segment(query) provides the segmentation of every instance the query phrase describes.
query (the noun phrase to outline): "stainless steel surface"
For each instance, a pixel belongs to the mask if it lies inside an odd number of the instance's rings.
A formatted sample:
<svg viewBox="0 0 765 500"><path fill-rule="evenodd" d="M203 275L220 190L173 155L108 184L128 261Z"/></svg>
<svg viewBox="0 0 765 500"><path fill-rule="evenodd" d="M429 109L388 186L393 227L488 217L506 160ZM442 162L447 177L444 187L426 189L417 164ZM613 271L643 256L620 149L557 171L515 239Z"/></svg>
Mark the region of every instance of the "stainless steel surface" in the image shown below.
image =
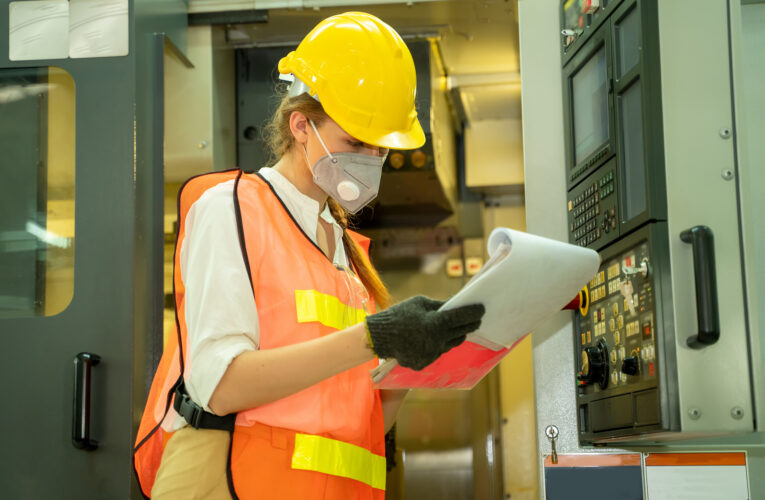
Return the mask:
<svg viewBox="0 0 765 500"><path fill-rule="evenodd" d="M521 93L523 113L526 222L527 232L567 242L567 213L559 208L566 205L566 188L564 175L563 114L559 39L554 35L560 29L558 21L560 2L556 0L519 0L522 89ZM544 473L543 462L548 450L544 428L553 421L559 429L556 447L557 454L608 452L609 448L597 449L579 447L577 433L575 397L573 332L570 313L562 312L552 317L532 333L534 382L536 411L540 497L544 499Z"/></svg>
<svg viewBox="0 0 765 500"><path fill-rule="evenodd" d="M338 1L328 2L319 9L300 8L301 2L260 0L254 3L256 8L269 9L269 22L255 25L232 25L236 37L230 36L229 41L243 47L268 44L272 46L285 43L296 44L322 18L349 10L349 6L355 6L379 17L396 29L404 38L437 36L443 57L445 73L449 76L471 74L510 74L519 72L516 2L490 0L460 0L415 2L386 2ZM208 1L209 11L226 10L225 4L230 2ZM190 6L191 12L202 12L200 1L192 1ZM242 8L253 8L253 2L239 2ZM316 2L306 2L312 6L319 6ZM496 103L502 105L502 101L497 99Z"/></svg>
<svg viewBox="0 0 765 500"><path fill-rule="evenodd" d="M697 165L690 177L704 177L705 181L716 186L711 197L708 192L698 198L714 199L720 194L729 197L738 183L742 199L743 252L747 263L747 299L754 362L755 397L758 402L758 416L765 411L762 368L765 359L760 332L765 331L765 316L762 312L765 286L765 267L757 261L765 252L765 228L761 222L761 214L765 212L765 199L762 195L762 187L765 183L765 169L759 168L765 153L765 143L761 139L763 131L762 111L765 107L765 96L760 90L765 71L761 48L765 38L765 5L733 0L728 3L733 14L734 78L736 104L735 129L730 132L737 143L739 164L735 167L730 155L727 162L711 157L698 162L695 153L684 160L685 168ZM562 133L556 125L562 123L559 52L558 23L559 2L555 0L519 0L521 60L527 212L527 227L530 232L565 240L565 221L560 207L565 203L565 188L558 174L563 163ZM561 314L533 333L535 386L539 439L539 471L543 472L542 460L547 451L543 429L548 422L556 422L560 429L557 445L558 453L596 453L609 449L578 448L572 381L573 351L570 339L571 327L568 315ZM752 498L765 498L765 436L764 432L661 445L648 448L653 451L720 451L746 448L748 455ZM714 110L731 102L729 89L703 101L711 104L715 120L709 122L705 133L696 133L696 146L685 145L685 150L694 149L701 142L727 142L719 133L720 124L731 123L732 116L722 117ZM716 49L709 53L706 40L698 47L695 42L707 36L693 35L695 57L719 57L723 60L700 66L703 72L717 71L722 75L729 74L723 63L727 56ZM727 421L735 421L730 409L739 404L719 404L719 411ZM734 170L736 183L724 182L720 175L723 168ZM688 3L678 2L677 9L686 13L686 19L674 24L675 29L687 25ZM728 274L740 276L741 272L734 264L718 263ZM697 2L691 7L720 8L725 2ZM689 109L688 101L681 100L671 105L675 112ZM686 406L683 412L686 421L690 421L689 409L708 409L696 404ZM741 406L744 416L739 422L751 421L751 413ZM735 228L736 214L728 214L727 224ZM695 213L696 201L683 209L688 214ZM715 28L714 41L724 47L728 42L720 39ZM677 82L673 91L687 90L687 86ZM712 25L718 21L703 17L704 26ZM661 6L674 9L675 2L660 2ZM726 368L717 375L730 382ZM697 94L693 112L701 113ZM695 75L692 86L706 79ZM672 128L681 129L684 123L672 123ZM732 324L734 328L743 321L743 315ZM734 235L731 244L738 245L738 238ZM728 358L726 366L737 361ZM541 477L540 486L544 492L544 481Z"/></svg>
<svg viewBox="0 0 765 500"><path fill-rule="evenodd" d="M659 2L659 34L660 38L664 137L674 324L676 334L677 370L682 432L737 432L754 430L752 419L734 419L729 410L737 405L750 415L752 410L752 397L747 346L747 329L744 305L740 243L736 186L722 179L719 173L720 166L731 168L735 165L734 143L719 136L719 123L730 123L733 118L727 16L727 5L722 2L699 2L691 0L679 0L671 2ZM681 231L698 224L709 226L715 235L716 270L721 331L720 341L699 350L686 346L685 339L697 331L693 268L690 248L679 239ZM695 23L705 26L704 36L699 38L687 20L688 12L693 12ZM701 414L695 420L689 413L689 408L697 408ZM692 46L686 43L691 38L695 40Z"/></svg>
<svg viewBox="0 0 765 500"><path fill-rule="evenodd" d="M202 13L254 9L270 9L289 8L313 10L318 10L322 8L335 7L355 7L359 5L359 0L246 0L188 0L189 12L196 13ZM364 0L364 3L370 5L376 5L396 3L402 3L401 0ZM437 0L407 0L406 4L413 4L425 2L432 2Z"/></svg>
<svg viewBox="0 0 765 500"><path fill-rule="evenodd" d="M400 412L396 427L397 448L403 452L403 500L465 500L469 499L486 500L502 498L502 469L499 436L499 414L496 372L493 372L473 389L468 391L413 390L407 398Z"/></svg>
<svg viewBox="0 0 765 500"><path fill-rule="evenodd" d="M167 111L165 126L165 182L181 183L190 177L205 172L228 169L236 167L235 88L234 53L225 47L223 28L219 27L195 26L187 30L187 57L182 57L168 45L165 52Z"/></svg>
<svg viewBox="0 0 765 500"><path fill-rule="evenodd" d="M762 215L765 211L765 199L762 195L762 188L765 184L765 171L762 167L762 162L765 157L765 141L761 140L765 132L765 95L762 91L762 83L765 79L765 60L762 56L762 48L765 44L765 3L741 2L731 1L731 43L735 112L735 138L737 161L735 172L740 198L740 212L742 232L742 252L745 266L747 311L752 355L752 374L756 408L755 417L759 419L758 428L761 432L765 427L761 421L765 414L765 345L762 340L765 335L765 268L760 260L765 253L765 226L762 222Z"/></svg>
<svg viewBox="0 0 765 500"><path fill-rule="evenodd" d="M396 446L402 458L399 464L404 473L398 476L403 484L386 494L389 500L435 500L498 499L502 497L502 469L500 433L500 414L496 372L493 372L472 390L412 390L404 401L396 423ZM436 272L426 274L424 265L419 272L415 269L381 269L381 277L395 298L400 299L416 294L424 294L437 299L445 299L456 293L464 284L464 279L448 278L440 265ZM467 255L474 255L472 248L466 248ZM436 230L422 230L428 234L435 234Z"/></svg>

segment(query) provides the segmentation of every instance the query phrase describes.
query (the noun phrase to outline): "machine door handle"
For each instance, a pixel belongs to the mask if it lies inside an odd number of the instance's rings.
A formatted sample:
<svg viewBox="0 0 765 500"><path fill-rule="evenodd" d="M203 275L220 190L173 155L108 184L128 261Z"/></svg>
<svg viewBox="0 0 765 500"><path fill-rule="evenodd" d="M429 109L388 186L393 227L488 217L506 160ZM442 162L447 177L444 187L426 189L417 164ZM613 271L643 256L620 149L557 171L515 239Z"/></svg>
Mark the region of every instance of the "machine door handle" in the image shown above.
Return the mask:
<svg viewBox="0 0 765 500"><path fill-rule="evenodd" d="M90 438L90 413L91 393L91 369L100 362L100 356L91 353L81 352L74 359L74 390L72 436L72 440L74 447L87 451L91 451L98 448L98 442Z"/></svg>
<svg viewBox="0 0 765 500"><path fill-rule="evenodd" d="M720 332L718 307L713 233L708 226L695 226L680 233L681 241L691 244L693 254L698 331L697 335L688 338L687 343L690 347L698 349L714 344L719 340Z"/></svg>

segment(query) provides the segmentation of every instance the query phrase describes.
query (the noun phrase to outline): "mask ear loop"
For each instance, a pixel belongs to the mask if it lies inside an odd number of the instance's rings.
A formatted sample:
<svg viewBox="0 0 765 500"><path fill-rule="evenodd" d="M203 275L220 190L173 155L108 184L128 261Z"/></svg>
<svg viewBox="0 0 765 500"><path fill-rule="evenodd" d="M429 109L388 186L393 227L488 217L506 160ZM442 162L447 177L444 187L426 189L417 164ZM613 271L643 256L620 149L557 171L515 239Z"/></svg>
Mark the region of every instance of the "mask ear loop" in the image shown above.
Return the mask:
<svg viewBox="0 0 765 500"><path fill-rule="evenodd" d="M314 131L320 143L327 154L333 163L337 163L337 160L328 149L317 129L312 119L309 118L308 120ZM307 155L307 149L306 151L306 157Z"/></svg>

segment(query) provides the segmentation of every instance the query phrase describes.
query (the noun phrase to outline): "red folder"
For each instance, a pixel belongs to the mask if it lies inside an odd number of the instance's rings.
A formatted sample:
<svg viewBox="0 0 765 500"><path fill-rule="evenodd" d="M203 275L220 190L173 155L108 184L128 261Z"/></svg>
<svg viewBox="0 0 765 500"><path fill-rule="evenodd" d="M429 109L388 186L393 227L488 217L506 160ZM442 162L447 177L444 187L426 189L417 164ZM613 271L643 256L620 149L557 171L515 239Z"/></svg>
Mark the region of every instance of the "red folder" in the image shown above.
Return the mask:
<svg viewBox="0 0 765 500"><path fill-rule="evenodd" d="M471 389L513 349L513 348L526 337L524 335L508 348L495 351L469 341L465 341L459 346L447 352L430 365L419 372L405 367L397 366L380 381L375 386L381 389L426 388L455 389Z"/></svg>

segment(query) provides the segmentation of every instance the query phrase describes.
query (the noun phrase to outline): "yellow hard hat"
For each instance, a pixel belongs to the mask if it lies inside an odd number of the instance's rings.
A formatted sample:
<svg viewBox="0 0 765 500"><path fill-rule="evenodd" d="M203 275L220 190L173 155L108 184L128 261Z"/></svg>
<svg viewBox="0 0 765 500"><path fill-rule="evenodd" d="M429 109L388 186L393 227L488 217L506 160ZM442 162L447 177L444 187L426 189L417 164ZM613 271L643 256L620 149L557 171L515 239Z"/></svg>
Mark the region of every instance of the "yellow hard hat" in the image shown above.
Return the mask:
<svg viewBox="0 0 765 500"><path fill-rule="evenodd" d="M415 110L416 74L412 57L406 45L394 29L376 17L366 13L348 12L322 20L302 41L296 49L280 60L277 70L284 75L290 73L307 87L310 94L318 98L327 114L349 134L366 143L381 147L397 149L414 149L422 146L426 140Z"/></svg>

